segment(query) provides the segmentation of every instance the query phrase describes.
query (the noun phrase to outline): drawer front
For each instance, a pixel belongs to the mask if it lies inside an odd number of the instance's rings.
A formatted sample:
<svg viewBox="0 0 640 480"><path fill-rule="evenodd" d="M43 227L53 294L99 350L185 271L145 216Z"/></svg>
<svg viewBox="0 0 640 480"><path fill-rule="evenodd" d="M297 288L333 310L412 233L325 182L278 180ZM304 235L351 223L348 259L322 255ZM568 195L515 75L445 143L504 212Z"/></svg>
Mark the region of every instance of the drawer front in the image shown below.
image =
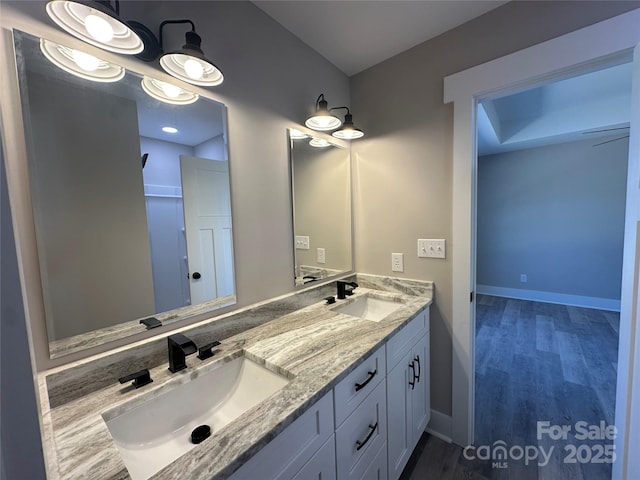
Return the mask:
<svg viewBox="0 0 640 480"><path fill-rule="evenodd" d="M336 427L339 427L342 423L355 409L375 388L386 375L385 358L385 348L384 345L362 363L334 388L334 399L335 421Z"/></svg>
<svg viewBox="0 0 640 480"><path fill-rule="evenodd" d="M373 459L369 466L363 474L363 475L359 477L359 480L388 480L387 469L387 446L388 445L384 444Z"/></svg>
<svg viewBox="0 0 640 480"><path fill-rule="evenodd" d="M295 476L292 480L336 480L335 444L335 437L332 435L329 439L312 458L302 468Z"/></svg>
<svg viewBox="0 0 640 480"><path fill-rule="evenodd" d="M386 399L386 380L379 383L373 391L341 425L336 432L336 453L337 475L338 480L355 479L359 480L378 454L383 445L386 444L387 430Z"/></svg>
<svg viewBox="0 0 640 480"><path fill-rule="evenodd" d="M420 338L424 336L429 330L429 309L427 308L407 324L388 341L386 345L386 364L387 372L391 371Z"/></svg>
<svg viewBox="0 0 640 480"><path fill-rule="evenodd" d="M334 428L332 395L330 391L321 399L237 470L230 478L234 480L260 479L289 480L310 460L318 449L332 436Z"/></svg>

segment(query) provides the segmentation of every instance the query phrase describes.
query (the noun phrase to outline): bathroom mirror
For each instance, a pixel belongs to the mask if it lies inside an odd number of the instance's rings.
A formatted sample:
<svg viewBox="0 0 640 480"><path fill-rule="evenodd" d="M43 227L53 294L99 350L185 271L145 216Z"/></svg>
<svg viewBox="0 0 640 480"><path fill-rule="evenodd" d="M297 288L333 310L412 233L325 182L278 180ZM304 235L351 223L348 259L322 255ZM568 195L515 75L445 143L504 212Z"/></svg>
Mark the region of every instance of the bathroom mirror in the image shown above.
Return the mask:
<svg viewBox="0 0 640 480"><path fill-rule="evenodd" d="M102 64L83 66L83 53L21 32L14 31L19 90L23 114L30 188L47 335L51 358L146 330L139 320L153 318L165 324L235 303L235 289L225 105L145 77L128 70L111 73ZM94 81L83 78L85 69L90 77L95 71L118 81ZM58 63L71 60L70 68ZM69 73L80 66L80 75Z"/></svg>
<svg viewBox="0 0 640 480"><path fill-rule="evenodd" d="M347 272L352 270L352 250L350 156L349 149L334 141L295 129L288 129L294 231L295 279L296 286L306 286L310 283Z"/></svg>

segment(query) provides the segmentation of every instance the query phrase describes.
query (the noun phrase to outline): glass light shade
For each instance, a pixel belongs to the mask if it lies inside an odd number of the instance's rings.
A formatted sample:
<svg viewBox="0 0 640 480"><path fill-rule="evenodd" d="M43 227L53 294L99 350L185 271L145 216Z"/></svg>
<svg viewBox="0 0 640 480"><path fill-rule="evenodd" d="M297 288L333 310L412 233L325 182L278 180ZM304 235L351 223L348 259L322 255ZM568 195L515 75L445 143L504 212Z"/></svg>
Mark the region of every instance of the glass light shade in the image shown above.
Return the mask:
<svg viewBox="0 0 640 480"><path fill-rule="evenodd" d="M318 148L322 148L331 146L331 143L324 139L315 137L310 140L309 145Z"/></svg>
<svg viewBox="0 0 640 480"><path fill-rule="evenodd" d="M115 13L110 13L107 8L97 3L84 2L69 0L51 0L46 6L46 10L51 19L64 30L76 37L88 43L103 49L117 53L134 55L141 52L144 48L142 40L128 25L116 18Z"/></svg>
<svg viewBox="0 0 640 480"><path fill-rule="evenodd" d="M354 128L344 128L332 133L334 137L345 140L350 140L360 138L364 136L364 134L361 130Z"/></svg>
<svg viewBox="0 0 640 480"><path fill-rule="evenodd" d="M146 76L144 76L141 82L142 89L150 96L160 101L171 104L181 105L185 105L193 103L198 100L199 95L185 90L175 85Z"/></svg>
<svg viewBox="0 0 640 480"><path fill-rule="evenodd" d="M40 39L40 48L44 56L56 66L69 73L84 79L104 83L115 82L123 78L125 74L124 68L120 66L97 58L92 55L44 39Z"/></svg>
<svg viewBox="0 0 640 480"><path fill-rule="evenodd" d="M201 58L181 52L176 52L164 55L160 59L160 65L169 74L181 80L192 84L204 86L216 86L223 83L224 78L220 70L214 65L203 58Z"/></svg>
<svg viewBox="0 0 640 480"><path fill-rule="evenodd" d="M305 121L305 125L309 128L319 131L328 131L333 130L339 127L341 123L340 119L331 114L327 111L326 113L319 111L314 116L310 117Z"/></svg>

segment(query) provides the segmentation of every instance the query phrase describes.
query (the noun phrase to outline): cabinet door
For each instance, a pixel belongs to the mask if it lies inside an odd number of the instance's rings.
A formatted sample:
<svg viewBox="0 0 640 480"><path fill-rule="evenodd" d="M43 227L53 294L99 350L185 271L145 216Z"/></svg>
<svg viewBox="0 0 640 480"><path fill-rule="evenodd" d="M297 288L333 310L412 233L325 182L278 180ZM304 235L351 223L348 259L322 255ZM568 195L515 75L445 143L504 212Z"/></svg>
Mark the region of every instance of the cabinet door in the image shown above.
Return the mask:
<svg viewBox="0 0 640 480"><path fill-rule="evenodd" d="M367 469L364 473L359 480L388 480L387 471L387 449L385 443L380 449L372 461Z"/></svg>
<svg viewBox="0 0 640 480"><path fill-rule="evenodd" d="M412 348L412 356L410 360L413 363L416 376L414 388L411 392L411 438L412 436L411 450L415 446L425 429L430 419L430 376L429 343L430 335L429 332ZM411 369L409 369L410 376L412 374Z"/></svg>
<svg viewBox="0 0 640 480"><path fill-rule="evenodd" d="M336 480L335 444L335 437L333 434L329 439L303 467L291 480Z"/></svg>
<svg viewBox="0 0 640 480"><path fill-rule="evenodd" d="M398 480L411 454L413 447L413 430L411 426L411 397L413 393L409 384L412 377L412 373L409 367L412 352L408 352L388 374L387 379L387 428L388 434L387 438L388 452L388 480Z"/></svg>

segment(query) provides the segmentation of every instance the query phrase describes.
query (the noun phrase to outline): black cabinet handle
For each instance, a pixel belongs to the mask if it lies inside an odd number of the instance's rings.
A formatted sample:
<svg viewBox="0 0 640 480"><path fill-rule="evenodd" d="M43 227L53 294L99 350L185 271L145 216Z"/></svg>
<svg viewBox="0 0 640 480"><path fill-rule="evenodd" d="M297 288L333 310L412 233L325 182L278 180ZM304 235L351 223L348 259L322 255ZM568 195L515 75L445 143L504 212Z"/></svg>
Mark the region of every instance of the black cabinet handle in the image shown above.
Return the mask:
<svg viewBox="0 0 640 480"><path fill-rule="evenodd" d="M361 384L357 383L355 385L355 390L356 392L360 390L366 386L373 378L377 373L377 369L372 372L370 370L368 373L369 377Z"/></svg>
<svg viewBox="0 0 640 480"><path fill-rule="evenodd" d="M412 380L407 383L411 386L412 391L415 387L415 383L416 379L414 360L408 365L412 370Z"/></svg>
<svg viewBox="0 0 640 480"><path fill-rule="evenodd" d="M376 430L378 425L378 421L373 425L369 425L370 430L364 441L356 441L356 450L358 451L365 446L368 441L369 441L373 434Z"/></svg>
<svg viewBox="0 0 640 480"><path fill-rule="evenodd" d="M420 357L418 354L413 361L416 361L418 365L418 373L414 376L416 377L416 381L420 381L421 372Z"/></svg>

